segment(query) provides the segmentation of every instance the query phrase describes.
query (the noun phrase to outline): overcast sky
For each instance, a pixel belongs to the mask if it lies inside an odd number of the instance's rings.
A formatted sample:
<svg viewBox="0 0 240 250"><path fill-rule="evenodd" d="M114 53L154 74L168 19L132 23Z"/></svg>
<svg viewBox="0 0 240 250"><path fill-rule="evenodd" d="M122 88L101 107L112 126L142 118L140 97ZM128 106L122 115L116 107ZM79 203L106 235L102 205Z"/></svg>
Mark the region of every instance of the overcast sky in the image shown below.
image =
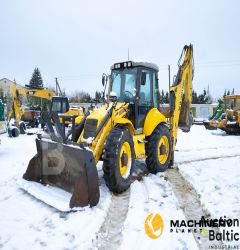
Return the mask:
<svg viewBox="0 0 240 250"><path fill-rule="evenodd" d="M127 60L127 50L130 49L130 59L143 59L154 62L160 66L160 72L159 76L160 88L167 89L168 83L167 65L170 64L172 68L172 76L177 72L176 64L184 45L192 43L194 47L195 68L194 89L199 93L209 85L212 96L219 96L224 92L225 88L230 89L235 88L235 92L240 92L240 0L164 0L123 0L119 1L109 0L90 0L86 1L76 0L0 0L0 78L5 77L23 84L28 84L34 67L38 67L41 71L45 86L54 85L54 78L59 76L59 83L69 94L77 90L84 90L92 94L97 90L101 90L101 76L103 72L109 73L110 66L115 62Z"/></svg>

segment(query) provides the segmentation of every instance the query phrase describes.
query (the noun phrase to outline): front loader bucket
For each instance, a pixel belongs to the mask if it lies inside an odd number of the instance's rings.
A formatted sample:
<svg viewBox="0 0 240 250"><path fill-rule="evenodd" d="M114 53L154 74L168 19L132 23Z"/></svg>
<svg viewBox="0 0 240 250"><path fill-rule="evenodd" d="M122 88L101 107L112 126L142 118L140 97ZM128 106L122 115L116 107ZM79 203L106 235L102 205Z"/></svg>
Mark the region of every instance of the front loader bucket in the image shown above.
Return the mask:
<svg viewBox="0 0 240 250"><path fill-rule="evenodd" d="M83 149L78 146L65 144L44 139L36 138L37 153L30 161L26 173L22 176L25 180L38 182L44 184L48 184L52 186L58 187L72 194L69 204L69 208L78 207L83 207L88 205L93 206L97 205L99 198L99 189L97 169L95 164L95 160L91 151L87 149Z"/></svg>
<svg viewBox="0 0 240 250"><path fill-rule="evenodd" d="M209 130L217 130L217 126L215 122L215 126L213 126L213 122L207 121L203 121L203 123L206 129Z"/></svg>
<svg viewBox="0 0 240 250"><path fill-rule="evenodd" d="M179 128L184 132L189 132L191 127L193 123L193 119L191 111L189 107L189 106L188 102L183 99L181 107L180 115L179 120Z"/></svg>

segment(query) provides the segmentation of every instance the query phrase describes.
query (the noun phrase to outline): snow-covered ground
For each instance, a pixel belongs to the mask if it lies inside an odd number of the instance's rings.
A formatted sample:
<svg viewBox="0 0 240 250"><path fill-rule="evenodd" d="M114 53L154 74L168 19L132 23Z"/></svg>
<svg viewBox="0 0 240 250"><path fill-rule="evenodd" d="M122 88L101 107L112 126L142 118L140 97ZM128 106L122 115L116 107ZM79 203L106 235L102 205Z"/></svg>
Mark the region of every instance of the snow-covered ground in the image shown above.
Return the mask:
<svg viewBox="0 0 240 250"><path fill-rule="evenodd" d="M89 249L98 248L96 237L107 215L113 199L102 179L102 172L99 167L100 188L101 196L99 204L93 208L86 207L81 211L66 213L60 212L31 196L19 187L18 181L26 170L28 162L36 152L34 140L36 136L21 135L17 138L9 138L5 134L0 136L2 142L0 149L0 248L7 249ZM227 136L221 131L208 131L202 126L193 126L191 132L186 134L179 131L178 141L175 162L183 176L191 183L200 196L200 201L213 217L226 216L232 218L240 218L240 169L240 136ZM144 176L142 181L135 181L130 187L129 207L124 218L123 227L118 229L122 236L119 249L198 249L197 245L192 234L169 233L169 219L184 219L184 213L179 205L170 183L162 172L161 174ZM148 213L158 213L163 217L165 226L163 235L155 240L149 238L144 232L144 223ZM113 244L113 250L117 246Z"/></svg>
<svg viewBox="0 0 240 250"><path fill-rule="evenodd" d="M190 134L179 132L179 138L177 146L176 158L176 162L183 176L188 180L201 196L201 200L206 209L215 217L219 217L224 215L233 218L233 217L240 218L240 140L240 136L228 135L219 130L215 131L208 131L202 126L193 126Z"/></svg>

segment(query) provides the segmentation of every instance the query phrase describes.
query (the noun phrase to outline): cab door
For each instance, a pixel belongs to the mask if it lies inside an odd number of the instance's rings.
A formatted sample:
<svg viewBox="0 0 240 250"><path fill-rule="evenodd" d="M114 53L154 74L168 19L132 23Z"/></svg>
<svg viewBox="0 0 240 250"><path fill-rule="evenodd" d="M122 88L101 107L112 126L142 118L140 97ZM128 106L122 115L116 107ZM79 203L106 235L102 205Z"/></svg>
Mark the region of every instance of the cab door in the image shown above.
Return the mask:
<svg viewBox="0 0 240 250"><path fill-rule="evenodd" d="M137 119L137 128L143 128L144 123L146 116L150 109L157 105L156 102L156 95L155 91L157 80L157 75L156 71L148 69L142 69L140 75L140 82L139 86L137 112L138 110Z"/></svg>

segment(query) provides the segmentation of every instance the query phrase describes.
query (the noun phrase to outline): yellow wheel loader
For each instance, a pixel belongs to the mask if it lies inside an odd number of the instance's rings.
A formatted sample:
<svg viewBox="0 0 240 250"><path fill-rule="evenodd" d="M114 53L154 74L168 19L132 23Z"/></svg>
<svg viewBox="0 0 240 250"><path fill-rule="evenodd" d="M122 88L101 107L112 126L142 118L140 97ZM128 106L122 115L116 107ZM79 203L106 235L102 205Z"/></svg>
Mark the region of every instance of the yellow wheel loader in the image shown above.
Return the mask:
<svg viewBox="0 0 240 250"><path fill-rule="evenodd" d="M93 110L90 114L86 114L80 125L76 126L73 132L72 141L65 138L62 131L64 130L61 125L58 116L51 116L44 114L50 132L51 140L40 136L36 139L37 149L37 155L32 158L23 177L27 182L27 191L31 193L30 183L39 182L35 185L46 184L48 189L52 188L56 191L58 187L72 194L69 204L70 208L96 205L99 200L99 193L98 174L96 165L101 159L105 183L111 192L120 193L128 189L132 181L131 176L135 160L145 159L149 172L154 173L164 171L174 162L174 151L179 127L188 133L192 123L190 110L192 99L193 57L193 50L192 45L185 46L178 63L179 69L173 84L170 88L170 111L162 115L159 110L158 65L147 62L136 62L130 61L114 64L111 68L111 75L102 77L104 85L108 84L108 90L106 103L101 108ZM55 123L55 129L50 123L51 118ZM35 195L36 197L44 200L43 196Z"/></svg>
<svg viewBox="0 0 240 250"><path fill-rule="evenodd" d="M229 95L224 97L225 107L226 109L224 114L223 112L221 119L216 123L216 127L224 131L228 134L239 134L240 132L240 95Z"/></svg>

